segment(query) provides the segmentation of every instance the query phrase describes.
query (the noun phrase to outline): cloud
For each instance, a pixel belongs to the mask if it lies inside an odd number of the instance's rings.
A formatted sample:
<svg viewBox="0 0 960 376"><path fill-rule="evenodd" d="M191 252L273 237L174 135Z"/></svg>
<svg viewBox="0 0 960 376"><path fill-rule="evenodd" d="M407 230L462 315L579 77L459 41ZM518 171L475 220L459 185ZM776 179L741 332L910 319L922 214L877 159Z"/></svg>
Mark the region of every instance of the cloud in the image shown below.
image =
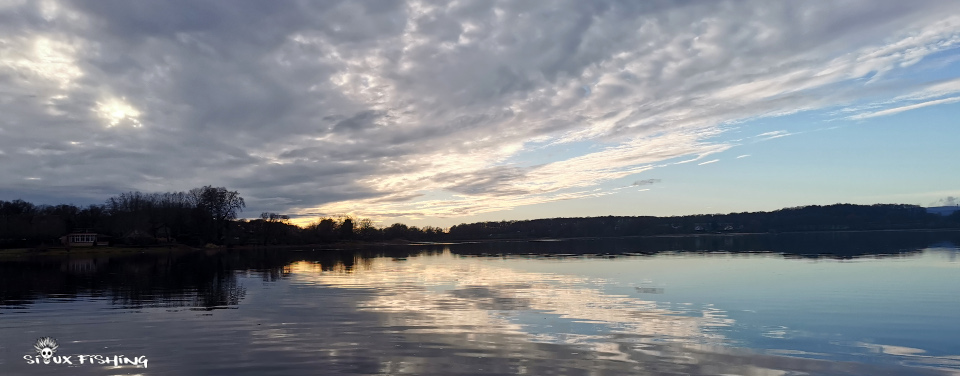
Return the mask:
<svg viewBox="0 0 960 376"><path fill-rule="evenodd" d="M949 197L942 198L930 204L932 205L929 206L955 206L960 205L960 198L959 198L952 196L947 196Z"/></svg>
<svg viewBox="0 0 960 376"><path fill-rule="evenodd" d="M752 155L746 154L743 155L740 155L735 158L735 159L739 159L749 157Z"/></svg>
<svg viewBox="0 0 960 376"><path fill-rule="evenodd" d="M926 107L936 105L960 102L960 97L952 97L947 98L923 102L915 104L903 106L872 112L858 114L849 117L849 119L855 120L859 120L876 117L892 115L907 111Z"/></svg>
<svg viewBox="0 0 960 376"><path fill-rule="evenodd" d="M698 160L736 145L718 140L731 123L853 103L877 93L894 98L912 93L889 89L897 77L926 56L954 48L960 39L960 21L949 2L698 2L571 1L515 2L471 1L435 3L427 1L349 2L174 1L160 2L90 1L12 3L0 8L0 149L0 176L32 177L38 180L4 179L0 187L10 197L68 198L93 202L125 190L170 191L212 184L240 190L251 213L270 211L301 215L348 213L366 216L458 216L610 193L594 190L600 184L671 164ZM576 154L520 165L511 158L535 150L549 151L579 142L594 145ZM927 91L949 93L954 82Z"/></svg>
<svg viewBox="0 0 960 376"><path fill-rule="evenodd" d="M951 79L921 84L918 88L909 93L897 96L891 99L862 105L844 108L834 113L842 115L852 113L857 113L845 117L851 120L859 120L882 116L891 115L906 111L936 105L954 103L958 101L958 97L942 98L953 94L960 93L960 79Z"/></svg>
<svg viewBox="0 0 960 376"><path fill-rule="evenodd" d="M704 165L714 163L719 161L719 159L714 159L712 160L707 161L699 163L697 164L699 165Z"/></svg>
<svg viewBox="0 0 960 376"><path fill-rule="evenodd" d="M639 186L650 185L655 184L661 182L661 179L647 179L643 180L640 180L636 181L631 185L634 186Z"/></svg>
<svg viewBox="0 0 960 376"><path fill-rule="evenodd" d="M784 130L777 131L772 131L759 134L754 138L760 139L757 141L764 141L793 135L794 134Z"/></svg>

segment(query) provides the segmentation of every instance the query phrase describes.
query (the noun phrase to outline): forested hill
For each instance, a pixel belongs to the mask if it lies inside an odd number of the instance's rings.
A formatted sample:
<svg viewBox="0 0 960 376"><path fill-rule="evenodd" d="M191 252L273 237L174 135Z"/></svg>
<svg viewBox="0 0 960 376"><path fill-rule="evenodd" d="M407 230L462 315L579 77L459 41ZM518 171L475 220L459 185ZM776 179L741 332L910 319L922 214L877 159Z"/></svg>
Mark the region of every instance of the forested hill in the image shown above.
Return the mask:
<svg viewBox="0 0 960 376"><path fill-rule="evenodd" d="M639 216L617 216L574 218L559 218L462 224L450 228L448 234L451 239L517 238L555 238L605 236L665 235L672 234L785 232L816 231L960 228L960 210L949 216L930 214L922 207L913 205L887 204L865 205L838 204L825 206L816 205L782 209L770 212L746 212L740 213L667 217Z"/></svg>

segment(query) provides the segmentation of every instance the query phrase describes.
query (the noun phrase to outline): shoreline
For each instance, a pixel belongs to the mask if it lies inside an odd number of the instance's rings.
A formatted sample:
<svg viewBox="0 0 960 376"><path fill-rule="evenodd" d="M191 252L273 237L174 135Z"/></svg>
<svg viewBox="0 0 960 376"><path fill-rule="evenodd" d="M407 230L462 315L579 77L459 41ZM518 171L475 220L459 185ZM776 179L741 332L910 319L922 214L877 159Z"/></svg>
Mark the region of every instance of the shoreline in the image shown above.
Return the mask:
<svg viewBox="0 0 960 376"><path fill-rule="evenodd" d="M604 240L650 238L728 237L741 236L773 236L797 234L833 234L856 233L953 233L960 232L958 228L947 228L945 229L905 229L798 231L792 232L710 233L610 236L551 238L522 238L464 239L441 241L409 241L405 240L385 241L354 241L318 244L286 245L260 245L195 247L179 244L147 246L121 246L77 247L69 248L61 246L43 248L22 248L0 249L0 258L81 256L105 256L171 252L216 252L242 250L265 250L292 251L296 250L325 251L338 251L357 250L374 247L458 245L465 244L525 243L527 242L542 243L593 240Z"/></svg>

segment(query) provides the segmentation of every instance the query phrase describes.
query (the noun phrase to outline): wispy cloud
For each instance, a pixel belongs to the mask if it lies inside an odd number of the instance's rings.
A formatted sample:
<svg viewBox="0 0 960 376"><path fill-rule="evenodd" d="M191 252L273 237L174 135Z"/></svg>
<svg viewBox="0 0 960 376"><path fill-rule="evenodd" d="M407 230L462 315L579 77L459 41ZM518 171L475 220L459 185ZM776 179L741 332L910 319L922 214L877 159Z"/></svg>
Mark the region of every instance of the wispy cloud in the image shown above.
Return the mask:
<svg viewBox="0 0 960 376"><path fill-rule="evenodd" d="M759 134L753 138L759 139L759 141L764 141L784 137L792 135L793 134L789 132L784 130L777 131L772 131Z"/></svg>
<svg viewBox="0 0 960 376"><path fill-rule="evenodd" d="M740 155L735 158L735 159L739 159L749 157L752 155L746 154L743 155Z"/></svg>
<svg viewBox="0 0 960 376"><path fill-rule="evenodd" d="M702 165L711 164L719 161L719 159L714 159L712 160L707 161L699 163L698 164L698 165Z"/></svg>
<svg viewBox="0 0 960 376"><path fill-rule="evenodd" d="M960 78L929 84L921 89L908 94L895 97L894 99L887 103L894 103L902 101L910 101L925 100L957 93L960 92Z"/></svg>
<svg viewBox="0 0 960 376"><path fill-rule="evenodd" d="M960 97L951 97L942 99L934 100L903 106L878 111L859 114L847 117L852 120L860 120L864 119L897 114L903 112L912 110L936 105L960 102Z"/></svg>
<svg viewBox="0 0 960 376"><path fill-rule="evenodd" d="M926 83L906 94L899 95L891 99L856 106L846 107L832 113L836 115L842 115L851 120L857 120L894 114L918 108L941 104L955 103L948 98L940 98L960 92L960 78L930 83ZM847 115L853 113L855 115Z"/></svg>

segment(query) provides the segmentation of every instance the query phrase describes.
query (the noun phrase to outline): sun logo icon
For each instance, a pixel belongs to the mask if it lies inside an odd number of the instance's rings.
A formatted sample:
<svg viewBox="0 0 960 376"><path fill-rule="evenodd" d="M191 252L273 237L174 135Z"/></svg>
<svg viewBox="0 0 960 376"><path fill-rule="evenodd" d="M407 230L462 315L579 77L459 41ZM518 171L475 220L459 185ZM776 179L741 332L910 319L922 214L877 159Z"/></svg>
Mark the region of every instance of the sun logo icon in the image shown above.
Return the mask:
<svg viewBox="0 0 960 376"><path fill-rule="evenodd" d="M44 364L50 364L52 358L54 354L59 346L56 340L50 337L43 337L38 339L34 346L38 355L43 359Z"/></svg>

